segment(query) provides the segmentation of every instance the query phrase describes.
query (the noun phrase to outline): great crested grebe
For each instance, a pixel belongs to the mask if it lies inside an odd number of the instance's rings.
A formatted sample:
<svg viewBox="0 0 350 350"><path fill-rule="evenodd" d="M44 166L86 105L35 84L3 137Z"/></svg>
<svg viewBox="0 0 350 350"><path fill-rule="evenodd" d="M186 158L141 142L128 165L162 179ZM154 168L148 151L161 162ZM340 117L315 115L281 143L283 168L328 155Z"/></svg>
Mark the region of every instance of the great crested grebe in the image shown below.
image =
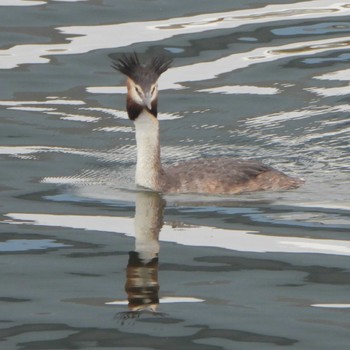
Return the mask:
<svg viewBox="0 0 350 350"><path fill-rule="evenodd" d="M159 122L157 118L157 102L158 96L157 83L159 78L170 66L171 60L161 57L155 57L146 65L141 64L138 57L135 53L128 56L124 55L113 63L112 67L127 76L127 101L126 106L129 119L133 121L136 129L137 159L135 181L137 185L159 192L170 193L234 194L262 190L285 190L299 187L304 181L289 176L260 162L248 160L239 160L234 158L222 157L192 160L164 168L161 162L159 134Z"/></svg>

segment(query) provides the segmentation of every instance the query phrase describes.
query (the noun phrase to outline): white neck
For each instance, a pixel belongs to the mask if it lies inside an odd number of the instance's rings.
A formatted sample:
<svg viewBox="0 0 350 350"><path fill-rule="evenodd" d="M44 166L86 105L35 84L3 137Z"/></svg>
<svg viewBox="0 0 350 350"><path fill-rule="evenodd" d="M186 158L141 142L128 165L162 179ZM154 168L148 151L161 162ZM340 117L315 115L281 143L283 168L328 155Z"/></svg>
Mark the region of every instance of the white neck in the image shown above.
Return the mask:
<svg viewBox="0 0 350 350"><path fill-rule="evenodd" d="M137 155L136 173L135 180L137 185L151 189L155 191L161 191L161 180L163 173L161 165L159 137L159 122L154 116L144 109L134 122L136 131Z"/></svg>

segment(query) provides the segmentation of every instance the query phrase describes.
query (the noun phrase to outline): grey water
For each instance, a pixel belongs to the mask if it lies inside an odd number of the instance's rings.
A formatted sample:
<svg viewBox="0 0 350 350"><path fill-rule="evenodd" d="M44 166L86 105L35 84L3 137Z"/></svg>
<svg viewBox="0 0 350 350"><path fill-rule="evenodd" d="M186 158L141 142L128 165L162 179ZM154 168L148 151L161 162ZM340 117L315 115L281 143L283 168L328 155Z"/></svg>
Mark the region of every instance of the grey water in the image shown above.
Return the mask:
<svg viewBox="0 0 350 350"><path fill-rule="evenodd" d="M6 350L19 349L138 349L348 349L350 340L350 66L350 4L346 1L333 2L328 0L187 1L35 0L0 0L0 209L0 348ZM261 160L291 175L304 178L306 183L297 190L282 192L263 192L233 196L163 196L134 188L134 173L136 157L133 125L126 117L124 77L111 69L111 61L122 54L136 52L145 60L155 55L165 55L173 59L172 68L161 76L159 105L163 162L169 164L186 159L221 155Z"/></svg>

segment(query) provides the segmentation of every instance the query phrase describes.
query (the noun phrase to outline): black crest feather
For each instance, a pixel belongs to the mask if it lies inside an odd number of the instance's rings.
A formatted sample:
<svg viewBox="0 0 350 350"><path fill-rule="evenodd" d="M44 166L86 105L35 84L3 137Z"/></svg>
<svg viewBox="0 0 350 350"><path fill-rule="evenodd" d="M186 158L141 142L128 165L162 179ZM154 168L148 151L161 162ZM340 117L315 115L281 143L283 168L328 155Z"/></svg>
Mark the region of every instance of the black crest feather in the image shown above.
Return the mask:
<svg viewBox="0 0 350 350"><path fill-rule="evenodd" d="M161 57L154 57L151 62L150 66L154 71L159 76L163 73L171 66L172 60L170 59L165 58L164 56L159 56Z"/></svg>
<svg viewBox="0 0 350 350"><path fill-rule="evenodd" d="M145 65L141 64L141 63L137 54L134 53L129 55L124 55L117 59L111 64L113 68L119 71L123 74L136 81L142 78L148 77L146 80L157 80L161 74L165 72L170 66L172 62L172 60L163 56L155 57L151 60L151 62Z"/></svg>
<svg viewBox="0 0 350 350"><path fill-rule="evenodd" d="M133 73L138 69L136 68L141 67L141 65L139 59L136 53L134 53L130 55L129 56L125 55L122 56L116 60L112 63L112 67L125 75L129 77L132 77Z"/></svg>

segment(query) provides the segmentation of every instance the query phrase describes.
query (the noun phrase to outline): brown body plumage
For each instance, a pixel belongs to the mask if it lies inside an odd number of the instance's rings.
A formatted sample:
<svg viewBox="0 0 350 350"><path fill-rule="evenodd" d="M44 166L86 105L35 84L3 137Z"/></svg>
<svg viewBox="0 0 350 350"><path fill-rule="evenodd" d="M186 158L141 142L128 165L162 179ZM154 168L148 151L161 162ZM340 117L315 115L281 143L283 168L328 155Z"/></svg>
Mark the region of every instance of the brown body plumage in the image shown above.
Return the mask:
<svg viewBox="0 0 350 350"><path fill-rule="evenodd" d="M136 184L162 193L195 193L218 194L234 194L246 192L265 190L284 190L299 187L304 181L289 176L260 162L225 157L200 159L183 162L179 164L164 168L161 163L159 137L159 122L157 118L157 101L158 95L157 82L160 75L169 68L171 61L163 58L155 58L147 65L142 65L136 54L124 56L114 63L113 67L127 76L127 86L128 90L127 101L127 111L130 119L134 121L136 130L137 154L136 177Z"/></svg>
<svg viewBox="0 0 350 350"><path fill-rule="evenodd" d="M200 159L182 163L165 169L166 177L170 179L167 183L165 192L188 193L229 194L265 190L280 190L296 188L302 183L299 179L292 178L279 171L276 170L259 162L247 160L243 160L226 157L218 158Z"/></svg>

